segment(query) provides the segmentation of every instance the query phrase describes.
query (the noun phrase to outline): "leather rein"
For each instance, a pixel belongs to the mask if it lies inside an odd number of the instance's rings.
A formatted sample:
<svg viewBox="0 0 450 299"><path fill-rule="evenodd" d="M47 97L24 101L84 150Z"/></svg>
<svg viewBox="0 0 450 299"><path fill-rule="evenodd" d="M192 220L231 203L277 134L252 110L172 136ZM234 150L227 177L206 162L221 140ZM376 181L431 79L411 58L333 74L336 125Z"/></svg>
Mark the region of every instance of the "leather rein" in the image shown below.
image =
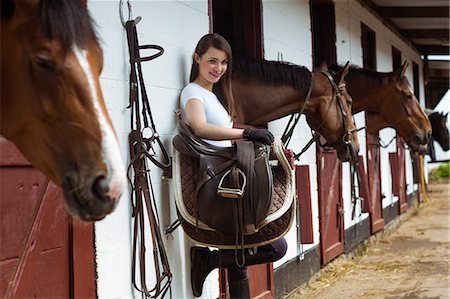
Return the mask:
<svg viewBox="0 0 450 299"><path fill-rule="evenodd" d="M164 298L167 292L172 296L171 286L172 276L160 229L160 225L154 191L151 181L150 171L147 158L157 166L163 169L171 167L171 160L158 135L151 112L142 72L141 62L154 59L162 55L164 51L162 47L155 45L149 45L139 46L137 36L136 25L140 20L140 16L134 20L130 20L125 23L130 59L130 103L128 107L131 111L131 131L128 136L130 151L130 163L128 167L128 179L132 188L131 197L133 224L133 238L132 279L133 286L147 298ZM147 286L146 243L151 239L153 261L156 283L151 289ZM139 52L144 49L159 50L156 54L141 58ZM154 145L158 145L165 161L158 161ZM134 173L133 179L129 176L131 168ZM136 279L139 272L139 285ZM146 238L150 232L151 238ZM150 225L147 229L146 224Z"/></svg>

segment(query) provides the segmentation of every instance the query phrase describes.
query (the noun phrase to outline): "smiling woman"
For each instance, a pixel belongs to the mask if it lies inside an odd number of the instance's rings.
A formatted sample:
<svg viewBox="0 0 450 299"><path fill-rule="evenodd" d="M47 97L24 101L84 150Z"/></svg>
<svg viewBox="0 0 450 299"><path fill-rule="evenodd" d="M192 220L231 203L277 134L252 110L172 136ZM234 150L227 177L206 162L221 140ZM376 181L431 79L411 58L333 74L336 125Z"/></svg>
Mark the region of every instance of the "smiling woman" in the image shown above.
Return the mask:
<svg viewBox="0 0 450 299"><path fill-rule="evenodd" d="M80 1L1 1L1 134L14 143L29 161L63 189L66 209L69 213L87 221L100 220L113 211L124 188L126 180L124 165L121 158L118 142L105 106L100 86L99 79L103 64L102 52L93 29L91 20L85 4Z"/></svg>

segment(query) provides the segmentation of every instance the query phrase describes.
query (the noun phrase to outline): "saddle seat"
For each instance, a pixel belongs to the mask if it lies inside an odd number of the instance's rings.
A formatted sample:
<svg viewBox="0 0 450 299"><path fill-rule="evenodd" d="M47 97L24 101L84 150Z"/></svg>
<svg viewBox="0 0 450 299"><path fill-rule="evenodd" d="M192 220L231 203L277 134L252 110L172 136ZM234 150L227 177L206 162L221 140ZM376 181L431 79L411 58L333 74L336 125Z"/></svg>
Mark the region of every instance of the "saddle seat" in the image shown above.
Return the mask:
<svg viewBox="0 0 450 299"><path fill-rule="evenodd" d="M244 147L240 149L240 146L225 148L211 146L193 135L188 126L180 121L180 131L173 141L173 167L172 172L177 213L181 216L181 224L187 235L197 243L224 249L236 249L236 233L240 229L243 235L243 247L248 248L268 244L280 238L289 230L294 218L294 200L295 188L294 173L284 153L281 141L277 140L271 147L272 155L276 160L269 160L269 147L262 144L249 142L243 143ZM233 219L239 212L239 201L241 205L241 224ZM254 160L254 163L247 164L241 160ZM245 193L252 198L244 200L239 200L245 197ZM218 187L223 187L225 192L221 193Z"/></svg>

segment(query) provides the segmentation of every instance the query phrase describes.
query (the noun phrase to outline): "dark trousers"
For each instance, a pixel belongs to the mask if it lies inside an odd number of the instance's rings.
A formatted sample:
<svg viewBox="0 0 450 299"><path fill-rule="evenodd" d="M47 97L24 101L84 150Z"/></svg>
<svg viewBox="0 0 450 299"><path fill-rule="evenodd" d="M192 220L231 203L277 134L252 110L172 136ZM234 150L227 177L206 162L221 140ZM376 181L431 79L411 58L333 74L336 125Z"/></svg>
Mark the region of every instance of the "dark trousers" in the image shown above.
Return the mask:
<svg viewBox="0 0 450 299"><path fill-rule="evenodd" d="M242 280L248 278L248 273L247 266L267 263L274 262L282 258L286 254L287 248L287 242L283 237L272 243L262 246L258 247L255 254L251 255L248 250L245 250L245 263L243 267L239 267L236 263L235 258L235 250L220 250L219 252L222 262L222 266L227 268L228 278L229 281L235 281Z"/></svg>

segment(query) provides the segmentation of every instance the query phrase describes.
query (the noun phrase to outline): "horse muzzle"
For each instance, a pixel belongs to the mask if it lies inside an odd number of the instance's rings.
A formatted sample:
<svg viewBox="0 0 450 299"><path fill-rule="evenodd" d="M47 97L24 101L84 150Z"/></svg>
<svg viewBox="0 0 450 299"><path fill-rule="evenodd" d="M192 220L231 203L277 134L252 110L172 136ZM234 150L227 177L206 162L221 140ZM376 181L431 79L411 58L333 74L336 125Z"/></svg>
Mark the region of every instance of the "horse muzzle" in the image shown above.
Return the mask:
<svg viewBox="0 0 450 299"><path fill-rule="evenodd" d="M80 173L72 171L67 174L62 185L64 195L64 199L67 211L72 215L78 217L84 221L95 221L103 219L107 215L114 211L120 196L116 198L112 198L108 194L110 188L109 183L110 179L101 173L94 175L90 175L86 177L82 177Z"/></svg>
<svg viewBox="0 0 450 299"><path fill-rule="evenodd" d="M336 149L339 160L343 162L348 162L356 160L359 150L359 145L353 141L349 140L350 141L343 142L336 145Z"/></svg>

